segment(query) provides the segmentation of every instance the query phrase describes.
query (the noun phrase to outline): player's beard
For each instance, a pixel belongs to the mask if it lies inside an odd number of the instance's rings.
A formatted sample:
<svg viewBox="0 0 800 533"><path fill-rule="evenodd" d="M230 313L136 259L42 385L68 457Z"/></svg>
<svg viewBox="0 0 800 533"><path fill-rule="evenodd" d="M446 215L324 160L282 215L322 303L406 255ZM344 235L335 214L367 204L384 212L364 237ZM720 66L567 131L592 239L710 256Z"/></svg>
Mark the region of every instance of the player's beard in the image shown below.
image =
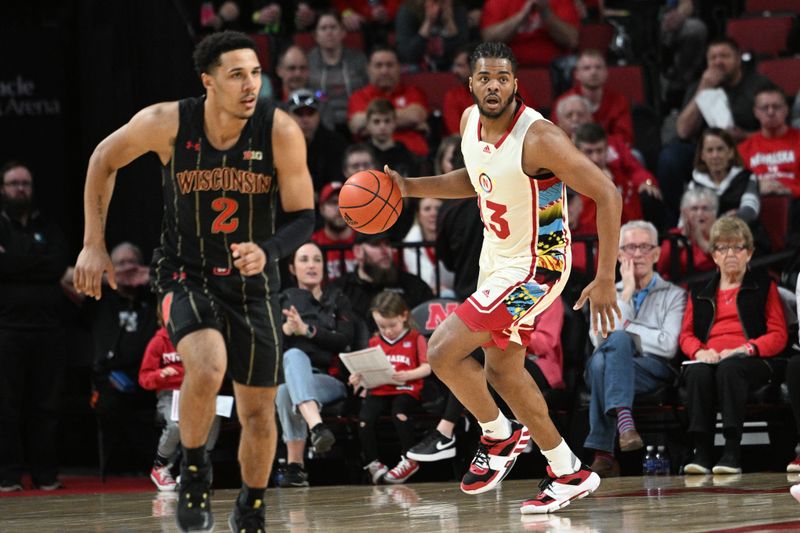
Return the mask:
<svg viewBox="0 0 800 533"><path fill-rule="evenodd" d="M496 112L490 112L485 110L482 106L476 95L472 93L473 99L478 108L481 115L491 119L495 119L501 116L515 100L515 93L512 93L510 97L506 101Z"/></svg>
<svg viewBox="0 0 800 533"><path fill-rule="evenodd" d="M380 286L387 286L394 285L398 279L398 273L396 267L393 265L388 268L383 268L376 264L372 263L369 261L365 261L363 267L364 273L367 274L374 284Z"/></svg>

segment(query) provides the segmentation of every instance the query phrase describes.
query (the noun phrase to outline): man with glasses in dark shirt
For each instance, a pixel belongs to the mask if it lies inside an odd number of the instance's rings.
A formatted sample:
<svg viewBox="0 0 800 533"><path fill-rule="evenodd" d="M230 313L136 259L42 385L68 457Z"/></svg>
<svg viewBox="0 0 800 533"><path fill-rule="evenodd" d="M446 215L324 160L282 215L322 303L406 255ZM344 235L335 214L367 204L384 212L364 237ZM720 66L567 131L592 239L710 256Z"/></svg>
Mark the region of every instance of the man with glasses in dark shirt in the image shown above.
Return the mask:
<svg viewBox="0 0 800 533"><path fill-rule="evenodd" d="M4 165L0 171L2 177L0 221L0 369L0 492L22 491L23 450L27 451L34 488L52 490L62 487L57 478L57 419L65 358L64 342L60 313L63 297L59 282L67 267L67 243L59 227L42 216L33 206L33 178L29 169L21 163L12 161ZM24 437L22 430L23 420L28 429Z"/></svg>

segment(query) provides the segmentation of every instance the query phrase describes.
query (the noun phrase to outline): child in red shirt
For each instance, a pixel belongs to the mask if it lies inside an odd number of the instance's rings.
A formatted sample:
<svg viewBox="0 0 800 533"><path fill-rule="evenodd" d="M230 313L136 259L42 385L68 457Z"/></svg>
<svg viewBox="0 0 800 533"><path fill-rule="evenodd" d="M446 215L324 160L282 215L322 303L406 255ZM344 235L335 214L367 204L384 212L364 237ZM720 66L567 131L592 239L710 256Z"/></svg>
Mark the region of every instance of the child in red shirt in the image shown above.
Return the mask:
<svg viewBox="0 0 800 533"><path fill-rule="evenodd" d="M405 452L415 444L413 425L408 413L418 407L424 378L432 372L427 360L427 344L424 336L410 326L409 321L410 312L406 303L398 293L384 290L374 298L370 310L380 332L369 341L369 346L381 346L395 369L393 377L396 384L386 384L369 390L363 401L359 416L360 422L359 434L367 470L376 485L382 479L389 483L402 483L419 470L418 463L406 457ZM378 455L375 423L379 415L388 408L391 408L392 420L400 439L402 453L400 462L390 470L378 460ZM361 385L361 375L351 374L349 381L356 389Z"/></svg>
<svg viewBox="0 0 800 533"><path fill-rule="evenodd" d="M176 482L170 473L180 442L178 422L172 419L173 390L180 390L184 375L184 368L180 357L168 336L166 328L162 326L148 343L142 361L139 373L139 383L144 389L157 391L157 412L165 424L160 437L155 460L149 476L159 491L176 491ZM213 450L219 431L220 417L216 416L210 431L206 449ZM161 322L161 312L158 318Z"/></svg>

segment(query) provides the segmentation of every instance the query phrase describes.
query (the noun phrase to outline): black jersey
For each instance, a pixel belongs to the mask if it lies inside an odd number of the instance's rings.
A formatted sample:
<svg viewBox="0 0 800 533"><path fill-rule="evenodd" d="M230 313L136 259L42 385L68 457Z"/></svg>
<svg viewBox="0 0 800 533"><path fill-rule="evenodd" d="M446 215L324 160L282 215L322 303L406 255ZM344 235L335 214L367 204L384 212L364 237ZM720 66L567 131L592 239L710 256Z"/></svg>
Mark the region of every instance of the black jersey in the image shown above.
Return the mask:
<svg viewBox="0 0 800 533"><path fill-rule="evenodd" d="M179 100L179 128L170 162L162 167L162 179L164 203L161 243L154 256L153 265L159 275L161 270L177 272L179 276L242 278L251 292L261 290L278 291L280 286L276 261L268 261L263 275L243 278L233 264L230 243L263 242L274 235L277 194L278 190L272 151L272 128L275 105L266 100L259 100L253 115L246 123L236 144L227 150L221 151L211 146L204 133L204 97Z"/></svg>

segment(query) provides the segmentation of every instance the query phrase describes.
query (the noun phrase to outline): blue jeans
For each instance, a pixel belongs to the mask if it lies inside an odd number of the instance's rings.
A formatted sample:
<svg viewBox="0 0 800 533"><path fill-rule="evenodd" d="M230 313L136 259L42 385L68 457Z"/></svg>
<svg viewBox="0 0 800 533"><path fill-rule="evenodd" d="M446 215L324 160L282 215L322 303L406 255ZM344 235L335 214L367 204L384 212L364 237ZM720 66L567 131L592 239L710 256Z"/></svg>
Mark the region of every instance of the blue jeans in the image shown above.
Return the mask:
<svg viewBox="0 0 800 533"><path fill-rule="evenodd" d="M589 409L590 429L584 447L613 453L617 428L616 408L621 407L632 408L635 394L651 392L663 384L671 381L674 375L666 360L654 355L644 356L637 354L632 337L624 331L614 331L594 352L588 362L585 375L585 379L591 390L591 400Z"/></svg>
<svg viewBox="0 0 800 533"><path fill-rule="evenodd" d="M284 353L283 360L285 379L285 383L279 386L276 398L276 406L281 425L283 429L283 442L305 440L308 434L308 427L301 414L297 411L297 406L307 401L315 401L319 407L337 400L346 397L346 385L339 380L327 374L315 373L307 354L296 348L291 348Z"/></svg>

